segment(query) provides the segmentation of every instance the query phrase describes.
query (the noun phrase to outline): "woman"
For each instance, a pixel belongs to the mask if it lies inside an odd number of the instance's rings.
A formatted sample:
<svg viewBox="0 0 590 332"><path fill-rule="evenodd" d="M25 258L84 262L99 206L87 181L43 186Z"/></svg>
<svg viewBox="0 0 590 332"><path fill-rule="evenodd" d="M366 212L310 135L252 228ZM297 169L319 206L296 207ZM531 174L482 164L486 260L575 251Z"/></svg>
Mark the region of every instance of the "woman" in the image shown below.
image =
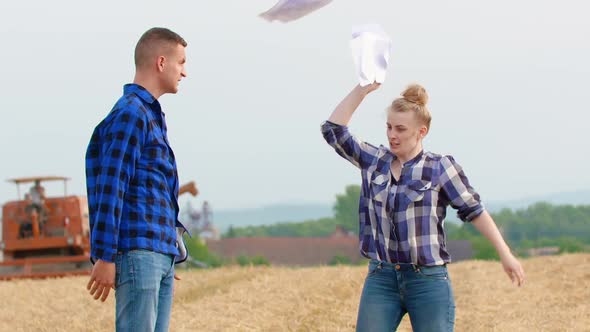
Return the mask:
<svg viewBox="0 0 590 332"><path fill-rule="evenodd" d="M357 86L343 99L322 127L323 136L336 152L361 170L362 184L359 211L360 226L359 233L361 255L370 259L369 268L361 297L357 321L357 331L392 331L396 329L405 313L409 314L413 331L452 331L454 324L454 299L446 266L451 260L445 245L445 235L443 224L448 204L458 211L458 215L463 221L470 222L493 244L510 279L520 286L524 281L524 272L519 262L511 253L492 219L482 206L479 196L470 185L462 169L451 156L445 156L423 151L422 141L429 131L431 116L426 106L428 97L424 88L418 85L411 85L402 93L403 97L395 99L387 111L387 136L390 147L377 147L356 138L349 133L347 126L353 114L367 94L378 88L379 84L375 83L364 87Z"/></svg>

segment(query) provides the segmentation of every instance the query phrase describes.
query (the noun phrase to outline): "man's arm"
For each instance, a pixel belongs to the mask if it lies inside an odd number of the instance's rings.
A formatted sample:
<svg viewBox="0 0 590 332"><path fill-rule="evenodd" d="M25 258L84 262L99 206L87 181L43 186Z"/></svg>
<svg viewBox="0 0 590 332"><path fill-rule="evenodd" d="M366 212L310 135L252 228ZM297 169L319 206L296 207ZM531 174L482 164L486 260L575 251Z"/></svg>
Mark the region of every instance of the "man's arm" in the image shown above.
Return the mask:
<svg viewBox="0 0 590 332"><path fill-rule="evenodd" d="M134 176L136 162L140 159L141 148L144 142L147 125L142 116L142 112L133 108L115 110L117 113L102 133L100 145L101 147L99 165L99 172L92 181L95 202L91 202L94 208L93 219L93 226L91 232L91 256L98 260L93 268L87 288L94 297L104 302L109 294L110 289L115 287L115 261L118 245L119 227L123 205L123 199L130 181Z"/></svg>

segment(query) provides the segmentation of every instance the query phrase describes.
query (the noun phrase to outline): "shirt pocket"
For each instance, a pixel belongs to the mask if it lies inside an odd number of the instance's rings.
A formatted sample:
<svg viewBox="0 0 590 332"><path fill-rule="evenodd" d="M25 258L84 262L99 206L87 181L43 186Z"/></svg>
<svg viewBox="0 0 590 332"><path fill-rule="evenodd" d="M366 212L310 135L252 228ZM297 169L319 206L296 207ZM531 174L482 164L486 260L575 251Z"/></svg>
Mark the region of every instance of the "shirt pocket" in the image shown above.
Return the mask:
<svg viewBox="0 0 590 332"><path fill-rule="evenodd" d="M387 176L383 174L379 174L371 180L370 186L372 199L381 202L386 202L388 195L387 189L389 182Z"/></svg>
<svg viewBox="0 0 590 332"><path fill-rule="evenodd" d="M417 201L422 200L424 196L428 191L433 189L431 181L419 180L413 180L406 186L405 193L407 198L411 201Z"/></svg>
<svg viewBox="0 0 590 332"><path fill-rule="evenodd" d="M166 142L163 137L156 137L147 144L142 152L142 157L145 157L143 161L144 166L153 170L161 172L165 176L171 176L172 170L170 166L173 161L168 144Z"/></svg>
<svg viewBox="0 0 590 332"><path fill-rule="evenodd" d="M137 166L145 172L145 181L141 184L147 187L147 194L154 197L158 198L162 195L160 193L169 191L172 186L173 180L176 176L174 159L171 153L171 150L165 141L163 137L154 136L152 140L145 146L142 152L142 157L140 165Z"/></svg>
<svg viewBox="0 0 590 332"><path fill-rule="evenodd" d="M423 201L432 201L432 197L428 200L424 200L425 197L432 196L432 192L437 190L431 181L421 180L411 180L405 187L402 192L403 196L402 200L403 204L402 209L406 208L413 204Z"/></svg>

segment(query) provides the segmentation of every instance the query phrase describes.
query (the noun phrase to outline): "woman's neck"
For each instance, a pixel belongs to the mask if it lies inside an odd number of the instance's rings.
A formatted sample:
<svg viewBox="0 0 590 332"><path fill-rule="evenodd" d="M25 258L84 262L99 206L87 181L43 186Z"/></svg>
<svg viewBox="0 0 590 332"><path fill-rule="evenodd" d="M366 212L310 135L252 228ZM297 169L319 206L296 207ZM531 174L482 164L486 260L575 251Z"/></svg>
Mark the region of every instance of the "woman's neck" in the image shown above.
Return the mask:
<svg viewBox="0 0 590 332"><path fill-rule="evenodd" d="M403 165L407 162L411 160L417 156L422 150L422 144L420 143L418 144L417 144L413 150L406 154L402 155L401 154L397 155L397 159L398 158L401 165Z"/></svg>

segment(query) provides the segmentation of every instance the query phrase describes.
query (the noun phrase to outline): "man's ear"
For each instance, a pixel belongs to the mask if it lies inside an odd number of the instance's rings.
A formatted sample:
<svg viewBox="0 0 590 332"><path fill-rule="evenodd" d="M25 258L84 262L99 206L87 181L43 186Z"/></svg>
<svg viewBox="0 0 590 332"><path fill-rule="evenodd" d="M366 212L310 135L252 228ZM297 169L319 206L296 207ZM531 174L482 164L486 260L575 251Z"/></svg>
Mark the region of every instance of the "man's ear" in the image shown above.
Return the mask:
<svg viewBox="0 0 590 332"><path fill-rule="evenodd" d="M159 56L157 59L157 64L156 62L158 72L163 72L166 60L164 56Z"/></svg>

